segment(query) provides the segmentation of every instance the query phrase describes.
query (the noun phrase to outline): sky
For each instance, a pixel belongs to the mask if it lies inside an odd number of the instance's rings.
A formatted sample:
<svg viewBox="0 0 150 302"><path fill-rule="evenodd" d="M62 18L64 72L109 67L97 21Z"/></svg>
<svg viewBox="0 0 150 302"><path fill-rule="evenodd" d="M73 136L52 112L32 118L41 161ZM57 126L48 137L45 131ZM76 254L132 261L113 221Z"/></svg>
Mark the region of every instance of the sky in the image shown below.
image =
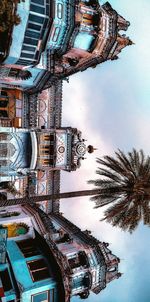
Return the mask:
<svg viewBox="0 0 150 302"><path fill-rule="evenodd" d="M123 50L119 56L119 60L106 62L96 67L70 77L69 84L64 81L63 118L63 125L76 127L83 132L83 138L88 140L87 144L93 144L98 150L93 154L89 154L78 171L69 173L65 172L62 173L62 182L61 191L67 191L93 188L87 184L87 180L95 178L96 162L96 158L108 154L114 155L114 151L118 148L126 152L131 151L134 146L137 150L143 149L146 154L150 154L150 145L149 141L150 125L149 119L150 111L150 61L149 57L150 41L149 35L150 21L150 0L109 0L110 4L123 16L128 20L131 24L126 34L132 39L135 45L127 47ZM103 209L93 209L94 205L87 197L61 201L61 210L67 218L71 220L83 230L87 229L91 230L93 235L99 239L110 243L110 248L121 260L119 269L123 274L121 278L110 283L105 290L97 296L93 294L85 301L90 302L150 302L150 288L149 284L150 276L150 265L149 238L150 230L147 226L140 225L135 232L131 235L100 221L103 216ZM81 301L76 296L71 302L76 302ZM101 0L101 5L105 2Z"/></svg>

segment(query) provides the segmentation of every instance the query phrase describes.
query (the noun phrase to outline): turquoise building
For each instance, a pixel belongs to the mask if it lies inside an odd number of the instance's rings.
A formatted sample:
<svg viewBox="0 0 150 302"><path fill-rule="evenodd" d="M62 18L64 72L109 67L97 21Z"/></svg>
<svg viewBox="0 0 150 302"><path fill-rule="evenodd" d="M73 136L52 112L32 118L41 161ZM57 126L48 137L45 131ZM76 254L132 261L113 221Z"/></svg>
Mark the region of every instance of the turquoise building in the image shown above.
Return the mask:
<svg viewBox="0 0 150 302"><path fill-rule="evenodd" d="M98 295L107 285L111 281L120 277L121 275L118 271L119 258L112 254L107 243L101 242L92 236L88 230L82 231L68 220L60 214L53 210L47 214L34 204L27 204L23 206L9 206L4 208L0 208L1 234L1 239L3 233L3 242L5 239L5 244L3 244L3 258L2 255L2 249L0 249L0 297L2 302L6 301L37 302L70 302L71 297L78 296L82 299L87 299L91 291Z"/></svg>
<svg viewBox="0 0 150 302"><path fill-rule="evenodd" d="M21 22L16 26L12 26L11 31L7 36L7 47L3 47L2 40L0 43L0 83L7 87L8 83L14 86L27 91L30 93L36 92L49 87L59 79L63 79L79 71L82 71L90 67L94 67L98 64L106 61L117 59L119 54L125 46L132 44L131 40L121 32L127 30L130 24L112 8L108 2L101 6L98 0L58 0L54 1L46 0L27 0L16 3L16 14L20 15Z"/></svg>
<svg viewBox="0 0 150 302"><path fill-rule="evenodd" d="M7 245L7 262L0 265L0 274L1 282L3 285L3 296L1 296L2 301L16 301L19 296L21 302L34 301L32 302L48 301L52 301L56 302L63 301L63 296L60 297L60 293L58 285L58 280L55 274L56 267L54 267L54 259L46 257L45 252L42 248L38 242L38 249L36 248L37 244L37 238L33 239L28 239L21 241L8 240ZM4 295L5 299L2 299Z"/></svg>
<svg viewBox="0 0 150 302"><path fill-rule="evenodd" d="M1 209L0 213L1 217L1 232L7 229L7 243L5 246L6 258L4 259L0 258L0 294L1 302L14 301L20 301L25 302L30 301L34 302L51 301L57 302L64 301L64 290L59 267L55 258L39 233L37 233L32 224L31 218L28 217L24 212L17 208L11 206L11 211L9 210L11 217L8 218L8 210L7 214ZM1 248L0 250L0 256L1 254Z"/></svg>

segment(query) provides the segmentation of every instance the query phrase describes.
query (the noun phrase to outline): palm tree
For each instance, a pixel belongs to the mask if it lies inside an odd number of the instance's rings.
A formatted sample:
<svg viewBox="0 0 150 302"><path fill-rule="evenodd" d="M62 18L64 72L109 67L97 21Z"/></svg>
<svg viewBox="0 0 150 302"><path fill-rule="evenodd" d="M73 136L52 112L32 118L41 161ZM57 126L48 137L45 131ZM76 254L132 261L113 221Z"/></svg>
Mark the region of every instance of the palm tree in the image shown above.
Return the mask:
<svg viewBox="0 0 150 302"><path fill-rule="evenodd" d="M88 182L92 184L101 189L99 195L94 195L91 199L95 201L96 205L95 206L96 208L106 206L104 205L112 204L104 213L104 218L101 220L105 220L110 223L114 226L118 226L123 230L127 230L132 233L136 228L141 220L143 220L144 224L150 226L150 205L149 207L150 199L150 158L148 155L146 158L142 150L138 152L134 149L126 155L121 151L119 150L115 152L116 158L109 156L104 156L104 159L97 159L97 163L101 165L96 172L101 177L105 177L102 179L92 180Z"/></svg>
<svg viewBox="0 0 150 302"><path fill-rule="evenodd" d="M70 198L78 197L95 195L99 193L100 193L100 189L94 189L89 190L77 191L70 192L66 192L54 194L48 195L39 195L20 197L22 198L5 199L1 198L0 201L0 205L1 207L4 206L21 204L32 203L32 204L34 203L41 202L47 200L52 200L54 201L59 199Z"/></svg>
<svg viewBox="0 0 150 302"><path fill-rule="evenodd" d="M94 184L96 188L90 190L53 194L55 195L45 195L13 199L0 201L0 206L14 205L12 204L34 203L46 200L53 200L67 198L86 196L92 196L90 200L94 200L96 204L96 208L105 206L112 204L104 213L104 220L111 223L114 226L118 226L124 230L127 230L131 232L136 228L142 219L145 224L150 226L150 209L149 205L150 199L150 158L148 155L146 158L142 150L138 151L134 150L126 155L119 149L116 153L116 159L110 156L106 156L102 159L97 159L97 163L101 165L96 172L101 177L96 180L91 180L87 183Z"/></svg>

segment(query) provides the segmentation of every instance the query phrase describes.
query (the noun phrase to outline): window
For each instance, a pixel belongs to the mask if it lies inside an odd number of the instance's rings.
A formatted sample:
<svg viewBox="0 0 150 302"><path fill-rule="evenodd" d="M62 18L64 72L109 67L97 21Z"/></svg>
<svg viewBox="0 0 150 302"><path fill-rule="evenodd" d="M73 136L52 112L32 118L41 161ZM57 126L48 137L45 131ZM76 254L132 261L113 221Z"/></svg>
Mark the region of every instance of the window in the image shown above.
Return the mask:
<svg viewBox="0 0 150 302"><path fill-rule="evenodd" d="M13 144L9 143L0 143L0 157L3 157L1 158L9 156L10 157L14 155L16 151L16 150Z"/></svg>
<svg viewBox="0 0 150 302"><path fill-rule="evenodd" d="M18 108L22 108L22 101L18 99L16 99L16 107Z"/></svg>
<svg viewBox="0 0 150 302"><path fill-rule="evenodd" d="M60 19L62 19L63 10L63 6L60 2L58 5L57 3L57 17Z"/></svg>
<svg viewBox="0 0 150 302"><path fill-rule="evenodd" d="M6 143L0 143L0 157L7 157L8 151L8 144Z"/></svg>
<svg viewBox="0 0 150 302"><path fill-rule="evenodd" d="M81 273L80 275L76 276L73 278L72 287L74 289L80 289L84 288L83 281L84 274Z"/></svg>
<svg viewBox="0 0 150 302"><path fill-rule="evenodd" d="M49 270L48 269L47 264L43 258L37 260L35 260L28 262L27 263L29 269L33 282L35 282L40 281L45 279L50 278Z"/></svg>
<svg viewBox="0 0 150 302"><path fill-rule="evenodd" d="M55 161L51 158L50 160L49 158L49 165L52 166L53 166L54 162Z"/></svg>
<svg viewBox="0 0 150 302"><path fill-rule="evenodd" d="M2 96L6 96L7 98L7 94L8 95L6 91L1 90L1 94Z"/></svg>
<svg viewBox="0 0 150 302"><path fill-rule="evenodd" d="M29 16L29 21L34 21L32 22L43 24L44 20L44 17L38 16L31 14Z"/></svg>
<svg viewBox="0 0 150 302"><path fill-rule="evenodd" d="M52 41L53 40L55 43L57 40L59 35L60 29L58 26L57 28L55 28L53 35Z"/></svg>
<svg viewBox="0 0 150 302"><path fill-rule="evenodd" d="M44 154L49 155L49 149L47 150L46 148L43 153Z"/></svg>
<svg viewBox="0 0 150 302"><path fill-rule="evenodd" d="M32 38L26 37L25 36L24 42L25 44L34 45L36 46L38 44L38 40Z"/></svg>
<svg viewBox="0 0 150 302"><path fill-rule="evenodd" d="M70 269L73 269L77 267L81 267L80 266L79 260L77 256L76 256L73 258L68 259L70 267L72 268Z"/></svg>
<svg viewBox="0 0 150 302"><path fill-rule="evenodd" d="M116 271L116 267L113 267L108 270L110 272L115 272Z"/></svg>
<svg viewBox="0 0 150 302"><path fill-rule="evenodd" d="M26 239L28 240L18 241L16 242L19 248L23 254L25 258L26 258L38 255L39 254L40 254L35 242L33 239Z"/></svg>
<svg viewBox="0 0 150 302"><path fill-rule="evenodd" d="M39 294L32 295L32 297L31 301L34 302L49 302L49 291L44 291L46 292L37 293ZM51 301L53 302L53 300Z"/></svg>
<svg viewBox="0 0 150 302"><path fill-rule="evenodd" d="M7 107L8 103L8 101L6 100L0 100L0 107Z"/></svg>
<svg viewBox="0 0 150 302"><path fill-rule="evenodd" d="M34 38L39 39L40 38L40 34L41 33L37 32L30 30L26 30L25 36Z"/></svg>
<svg viewBox="0 0 150 302"><path fill-rule="evenodd" d="M17 61L17 65L18 64L26 65L29 64L30 60L29 61L24 59L20 59Z"/></svg>
<svg viewBox="0 0 150 302"><path fill-rule="evenodd" d="M22 50L28 51L31 52L35 52L36 48L31 46L25 45L24 44Z"/></svg>
<svg viewBox="0 0 150 302"><path fill-rule="evenodd" d="M34 12L41 13L39 14L44 14L45 12L45 8L37 5L38 4L35 5L31 4L30 6L30 10Z"/></svg>
<svg viewBox="0 0 150 302"><path fill-rule="evenodd" d="M5 110L0 110L0 117L8 117L8 112Z"/></svg>
<svg viewBox="0 0 150 302"><path fill-rule="evenodd" d="M54 154L54 147L55 146L51 145L49 150L49 154L52 155Z"/></svg>
<svg viewBox="0 0 150 302"><path fill-rule="evenodd" d="M47 291L32 295L31 298L31 302L50 302L48 301L53 302L55 301L54 298L55 293L54 289L49 290L51 291Z"/></svg>
<svg viewBox="0 0 150 302"><path fill-rule="evenodd" d="M44 6L44 0L33 0L30 2Z"/></svg>
<svg viewBox="0 0 150 302"><path fill-rule="evenodd" d="M29 22L28 24L28 28L31 29L38 31L42 30L41 29L41 26L36 24L32 23Z"/></svg>
<svg viewBox="0 0 150 302"><path fill-rule="evenodd" d="M20 100L16 100L16 117L22 117L22 101Z"/></svg>
<svg viewBox="0 0 150 302"><path fill-rule="evenodd" d="M12 288L12 284L9 274L8 269L4 269L6 270L0 271L0 276L4 290L5 292L11 290Z"/></svg>
<svg viewBox="0 0 150 302"><path fill-rule="evenodd" d="M74 256L74 257L69 259L69 263L71 268L73 269L80 266L87 266L85 267L89 266L89 263L88 258L85 252L84 251L80 251L79 253Z"/></svg>
<svg viewBox="0 0 150 302"><path fill-rule="evenodd" d="M22 117L22 113L21 109L17 109L16 107L16 117L20 117L21 118Z"/></svg>
<svg viewBox="0 0 150 302"><path fill-rule="evenodd" d="M54 135L52 134L50 134L50 141L53 142L54 140Z"/></svg>
<svg viewBox="0 0 150 302"><path fill-rule="evenodd" d="M34 58L34 54L33 53L31 54L23 52L21 52L21 57L26 58L32 58L30 59Z"/></svg>

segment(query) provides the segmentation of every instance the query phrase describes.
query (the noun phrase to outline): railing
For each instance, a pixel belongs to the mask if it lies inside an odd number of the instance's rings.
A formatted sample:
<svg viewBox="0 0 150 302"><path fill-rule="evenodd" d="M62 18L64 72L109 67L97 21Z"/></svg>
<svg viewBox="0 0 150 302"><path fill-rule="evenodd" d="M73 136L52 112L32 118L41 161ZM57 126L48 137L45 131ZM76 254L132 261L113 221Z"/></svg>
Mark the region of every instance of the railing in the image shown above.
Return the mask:
<svg viewBox="0 0 150 302"><path fill-rule="evenodd" d="M29 16L28 19L25 33L22 45L22 48L20 57L16 64L21 65L25 65L37 64L40 58L41 50L42 50L43 40L46 40L46 34L48 33L48 29L50 25L50 1L44 0L44 4L38 4L36 0L31 0Z"/></svg>

